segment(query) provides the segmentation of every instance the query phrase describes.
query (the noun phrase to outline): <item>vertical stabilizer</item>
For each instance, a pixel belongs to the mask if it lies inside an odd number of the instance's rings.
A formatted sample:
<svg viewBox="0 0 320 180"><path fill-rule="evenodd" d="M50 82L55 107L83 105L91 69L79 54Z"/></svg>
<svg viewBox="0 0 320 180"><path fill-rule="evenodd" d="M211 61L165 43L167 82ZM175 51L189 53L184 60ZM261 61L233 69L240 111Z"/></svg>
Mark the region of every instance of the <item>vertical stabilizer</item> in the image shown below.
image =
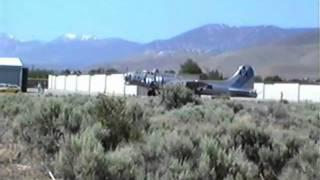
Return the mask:
<svg viewBox="0 0 320 180"><path fill-rule="evenodd" d="M246 89L253 89L254 83L254 71L252 67L248 65L243 65L238 68L238 69L227 81L229 85L233 88Z"/></svg>

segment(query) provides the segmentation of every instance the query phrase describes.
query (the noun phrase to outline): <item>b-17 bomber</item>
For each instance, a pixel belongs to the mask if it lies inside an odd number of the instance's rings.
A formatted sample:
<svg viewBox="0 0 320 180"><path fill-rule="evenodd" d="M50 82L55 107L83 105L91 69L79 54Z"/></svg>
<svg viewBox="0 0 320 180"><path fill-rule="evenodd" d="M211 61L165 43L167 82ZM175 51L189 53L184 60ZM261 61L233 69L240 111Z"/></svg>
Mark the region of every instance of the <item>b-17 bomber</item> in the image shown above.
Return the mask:
<svg viewBox="0 0 320 180"><path fill-rule="evenodd" d="M182 85L192 90L195 94L200 95L208 95L214 97L224 96L233 97L239 97L256 98L258 93L253 89L254 81L254 71L252 67L248 65L243 65L238 67L238 70L229 78L225 80L221 81L214 81L198 80L193 80L177 76L173 74L163 73L156 69L152 71L146 71L146 70L139 72L129 72L125 74L125 82L128 84L142 86L148 88L148 96L154 96L158 94L161 88L167 85Z"/></svg>

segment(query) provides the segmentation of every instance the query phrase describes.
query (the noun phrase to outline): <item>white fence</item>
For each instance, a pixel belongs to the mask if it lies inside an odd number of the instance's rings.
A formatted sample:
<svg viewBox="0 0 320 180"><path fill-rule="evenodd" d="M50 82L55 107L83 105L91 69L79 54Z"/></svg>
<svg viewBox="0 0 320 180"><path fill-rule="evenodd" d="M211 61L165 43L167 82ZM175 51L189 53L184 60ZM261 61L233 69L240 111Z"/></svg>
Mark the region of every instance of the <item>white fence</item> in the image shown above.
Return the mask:
<svg viewBox="0 0 320 180"><path fill-rule="evenodd" d="M123 74L114 74L110 75L82 75L78 76L74 75L66 76L56 76L50 75L48 81L48 88L51 90L57 90L69 92L75 92L80 93L93 94L102 93L112 95L146 95L146 89L142 88L132 85L126 85L125 83ZM258 95L257 99L262 100L280 100L281 98L286 100L298 102L305 101L320 102L320 85L308 85L293 83L277 83L273 84L255 83L253 88L257 91Z"/></svg>
<svg viewBox="0 0 320 180"><path fill-rule="evenodd" d="M102 93L106 93L106 82L107 76L105 75L92 75L90 78L90 92L91 94Z"/></svg>
<svg viewBox="0 0 320 180"><path fill-rule="evenodd" d="M258 95L257 99L266 100L280 100L281 98L289 101L293 101L298 102L305 101L320 102L320 85L312 85L293 83L279 83L269 84L259 83L255 83L254 86L255 90L257 91Z"/></svg>
<svg viewBox="0 0 320 180"><path fill-rule="evenodd" d="M80 75L82 76L78 76L77 81L77 87L76 91L83 93L90 92L90 82L91 76L89 75Z"/></svg>
<svg viewBox="0 0 320 180"><path fill-rule="evenodd" d="M49 75L48 84L48 89L50 93L50 91L61 92L65 92L85 94L95 94L102 93L110 95L127 95L131 96L140 95L146 95L146 91L143 88L132 85L126 85L124 79L124 75L122 74L103 75L80 75L79 76L75 75L64 76L64 75L59 76Z"/></svg>

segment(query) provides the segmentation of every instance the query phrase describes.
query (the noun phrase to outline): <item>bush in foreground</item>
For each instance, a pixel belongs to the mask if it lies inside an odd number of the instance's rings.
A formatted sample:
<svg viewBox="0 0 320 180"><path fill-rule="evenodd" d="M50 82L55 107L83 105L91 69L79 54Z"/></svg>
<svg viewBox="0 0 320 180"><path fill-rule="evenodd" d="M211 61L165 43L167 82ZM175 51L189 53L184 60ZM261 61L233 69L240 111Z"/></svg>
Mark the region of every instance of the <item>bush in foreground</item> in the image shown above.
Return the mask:
<svg viewBox="0 0 320 180"><path fill-rule="evenodd" d="M39 96L6 96L0 97L0 113L1 127L9 129L14 136L7 135L2 137L2 143L16 142L8 138L15 137L22 155L16 163L44 165L50 169L57 178L70 179L233 179L320 179L320 165L320 140L320 104L278 104L274 102L248 102L221 100L203 100L201 103L187 91L177 88L162 95L162 98L108 97L101 95L96 97L80 96L45 97ZM20 101L27 105L21 105ZM44 169L43 174L47 173Z"/></svg>
<svg viewBox="0 0 320 180"><path fill-rule="evenodd" d="M162 89L161 94L161 103L164 104L165 107L170 110L170 109L179 108L189 103L198 104L199 104L200 101L194 96L192 91L189 89L183 86L182 86L169 85Z"/></svg>

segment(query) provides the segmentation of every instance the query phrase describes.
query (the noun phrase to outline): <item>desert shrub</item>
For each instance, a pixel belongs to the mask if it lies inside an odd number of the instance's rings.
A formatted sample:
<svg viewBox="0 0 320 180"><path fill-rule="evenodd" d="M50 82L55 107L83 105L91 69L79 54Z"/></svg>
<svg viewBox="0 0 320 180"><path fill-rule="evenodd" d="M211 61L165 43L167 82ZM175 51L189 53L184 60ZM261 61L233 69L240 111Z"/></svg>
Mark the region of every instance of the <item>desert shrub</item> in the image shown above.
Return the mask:
<svg viewBox="0 0 320 180"><path fill-rule="evenodd" d="M151 123L150 130L162 129L171 130L177 129L186 133L190 133L195 132L198 134L217 135L214 130L220 125L224 123L230 123L232 120L234 115L231 109L224 105L218 106L206 104L200 105L195 105L189 104L184 106L179 109L175 109L168 112L164 114L155 115L150 119ZM220 127L221 131L223 129Z"/></svg>
<svg viewBox="0 0 320 180"><path fill-rule="evenodd" d="M144 167L146 174L144 174L148 177L156 177L159 170L159 166L161 166L163 161L166 156L166 154L164 150L165 141L164 141L162 133L157 131L155 131L150 134L147 134L144 139L145 143L140 147L141 151L141 154L144 160Z"/></svg>
<svg viewBox="0 0 320 180"><path fill-rule="evenodd" d="M142 166L142 158L140 153L132 146L124 146L126 147L121 147L109 152L105 155L107 172L109 173L109 179L120 180L126 180L143 179L144 177L144 169Z"/></svg>
<svg viewBox="0 0 320 180"><path fill-rule="evenodd" d="M106 166L104 154L104 149L100 142L96 137L96 131L99 131L101 129L101 125L96 124L92 128L88 128L80 135L73 135L69 141L65 143L63 147L57 156L55 165L57 174L65 179L103 179L108 176L105 170Z"/></svg>
<svg viewBox="0 0 320 180"><path fill-rule="evenodd" d="M166 141L165 146L171 156L175 157L178 161L182 164L192 158L195 154L195 150L194 145L192 141L189 136L184 135L180 135L175 131L166 136Z"/></svg>
<svg viewBox="0 0 320 180"><path fill-rule="evenodd" d="M154 97L150 96L152 97L131 97L127 99L127 104L131 105L132 104L136 104L140 106L143 111L143 118L145 119L149 119L154 116L158 115L163 114L167 111L165 107L161 105L161 99L158 97Z"/></svg>
<svg viewBox="0 0 320 180"><path fill-rule="evenodd" d="M227 106L232 109L235 114L237 113L244 108L242 104L241 103L233 102L235 101L230 101L226 103Z"/></svg>
<svg viewBox="0 0 320 180"><path fill-rule="evenodd" d="M68 138L65 142L61 147L59 152L56 157L55 160L54 166L55 166L56 175L63 177L63 179L69 180L74 179L76 178L76 174L75 169L74 167L76 163L77 157L79 154L79 149L77 152L76 150L71 142L72 142L71 139Z"/></svg>
<svg viewBox="0 0 320 180"><path fill-rule="evenodd" d="M57 156L55 164L57 174L64 179L142 179L137 177L143 176L143 170L141 164L141 160L139 152L134 149L134 147L128 146L122 147L118 147L113 151L105 151L103 146L98 136L99 132L103 131L103 128L101 124L96 124L88 128L80 135L72 135L71 139L64 144Z"/></svg>
<svg viewBox="0 0 320 180"><path fill-rule="evenodd" d="M100 134L100 140L102 141L103 147L107 150L111 149L115 149L119 143L123 141L127 142L130 140L132 141L139 140L143 131L148 125L147 121L143 119L143 111L139 104L133 104L127 105L126 99L119 97L109 97L101 95L97 97L94 114L93 115L96 119L100 123L107 133Z"/></svg>
<svg viewBox="0 0 320 180"><path fill-rule="evenodd" d="M110 148L115 149L118 144L122 141L124 140L128 140L130 136L130 125L128 121L127 122L125 118L126 108L126 103L124 98L113 97L109 97L101 95L97 97L97 100L95 108L96 120L98 120L101 124L108 132L103 134L105 135L104 136L100 136L103 146L106 150L109 150Z"/></svg>
<svg viewBox="0 0 320 180"><path fill-rule="evenodd" d="M179 159L175 159L173 156L168 163L169 164L168 167L167 171L165 172L161 179L177 179L190 180L198 178L192 169L192 165L187 161L183 161L182 163Z"/></svg>
<svg viewBox="0 0 320 180"><path fill-rule="evenodd" d="M248 158L250 160L256 163L258 163L260 159L259 158L258 152L260 148L264 147L268 147L270 148L272 143L268 134L260 130L255 128L248 127L242 126L244 127L235 128L232 132L231 131L234 142L234 147L242 147Z"/></svg>
<svg viewBox="0 0 320 180"><path fill-rule="evenodd" d="M277 119L281 119L288 118L289 114L288 115L288 110L284 104L283 104L272 102L269 107L269 113L275 117Z"/></svg>
<svg viewBox="0 0 320 180"><path fill-rule="evenodd" d="M188 103L199 104L199 100L198 99L194 97L193 92L189 89L183 86L175 85L170 85L165 87L164 87L161 92L161 103L168 109L179 108Z"/></svg>
<svg viewBox="0 0 320 180"><path fill-rule="evenodd" d="M320 156L319 145L315 144L311 142L311 143L304 144L299 153L293 158L289 161L279 177L279 179L288 180L288 179L292 180L296 180L313 179L319 179L320 177Z"/></svg>
<svg viewBox="0 0 320 180"><path fill-rule="evenodd" d="M55 99L47 99L49 100L44 100L37 102L32 109L28 109L23 113L16 118L15 123L16 121L15 130L16 134L22 142L32 149L36 148L44 153L44 155L52 155L56 153L59 149L59 142L63 135L63 126L59 118L62 110L62 106L60 101Z"/></svg>
<svg viewBox="0 0 320 180"><path fill-rule="evenodd" d="M234 147L241 147L245 154L248 160L252 162L258 166L259 174L263 177L267 179L276 179L290 160L299 153L299 150L303 143L304 139L297 136L291 132L279 132L275 130L267 129L261 129L252 124L250 125L239 125L235 128L232 128L231 131L233 138ZM280 135L273 136L274 133L280 133Z"/></svg>
<svg viewBox="0 0 320 180"><path fill-rule="evenodd" d="M66 96L33 96L21 95L0 97L0 133L5 132L1 143L18 143L20 154L17 163L41 165L43 161L52 170L56 178L69 179L228 179L232 180L247 179L319 179L320 117L320 104L303 103L280 104L276 102L267 102L235 101L220 99L203 99L200 104L195 97L181 94L185 91L178 88L176 95L171 90L161 97L119 97L70 95Z"/></svg>
<svg viewBox="0 0 320 180"><path fill-rule="evenodd" d="M144 107L139 104L139 103L127 101L126 108L125 118L126 118L131 127L130 128L131 133L130 134L130 138L133 140L138 140L142 138L144 132L148 131L149 126L150 127L149 117L150 116L146 115Z"/></svg>
<svg viewBox="0 0 320 180"><path fill-rule="evenodd" d="M201 170L200 173L203 177L207 177L210 179L221 179L225 178L228 174L231 167L232 160L230 158L223 148L219 144L219 143L212 139L207 138L203 140L202 140L200 145L202 152L200 159L199 169Z"/></svg>
<svg viewBox="0 0 320 180"><path fill-rule="evenodd" d="M69 133L73 133L74 134L80 131L83 115L81 109L81 108L72 107L70 106L66 106L68 107L64 107L61 114L63 121L65 130Z"/></svg>
<svg viewBox="0 0 320 180"><path fill-rule="evenodd" d="M12 96L8 95L6 96L1 96L0 101L0 111L2 115L2 116L10 118L12 121L14 117L15 117L21 113L23 113L26 108L26 107L34 105L32 104L37 101L37 97L32 98L24 95Z"/></svg>
<svg viewBox="0 0 320 180"><path fill-rule="evenodd" d="M219 142L211 138L204 138L201 142L200 146L202 151L201 156L199 160L199 171L198 169L200 179L250 179L257 178L257 167L253 164L249 162L244 158L243 154L240 149L230 149L228 150L222 146Z"/></svg>

